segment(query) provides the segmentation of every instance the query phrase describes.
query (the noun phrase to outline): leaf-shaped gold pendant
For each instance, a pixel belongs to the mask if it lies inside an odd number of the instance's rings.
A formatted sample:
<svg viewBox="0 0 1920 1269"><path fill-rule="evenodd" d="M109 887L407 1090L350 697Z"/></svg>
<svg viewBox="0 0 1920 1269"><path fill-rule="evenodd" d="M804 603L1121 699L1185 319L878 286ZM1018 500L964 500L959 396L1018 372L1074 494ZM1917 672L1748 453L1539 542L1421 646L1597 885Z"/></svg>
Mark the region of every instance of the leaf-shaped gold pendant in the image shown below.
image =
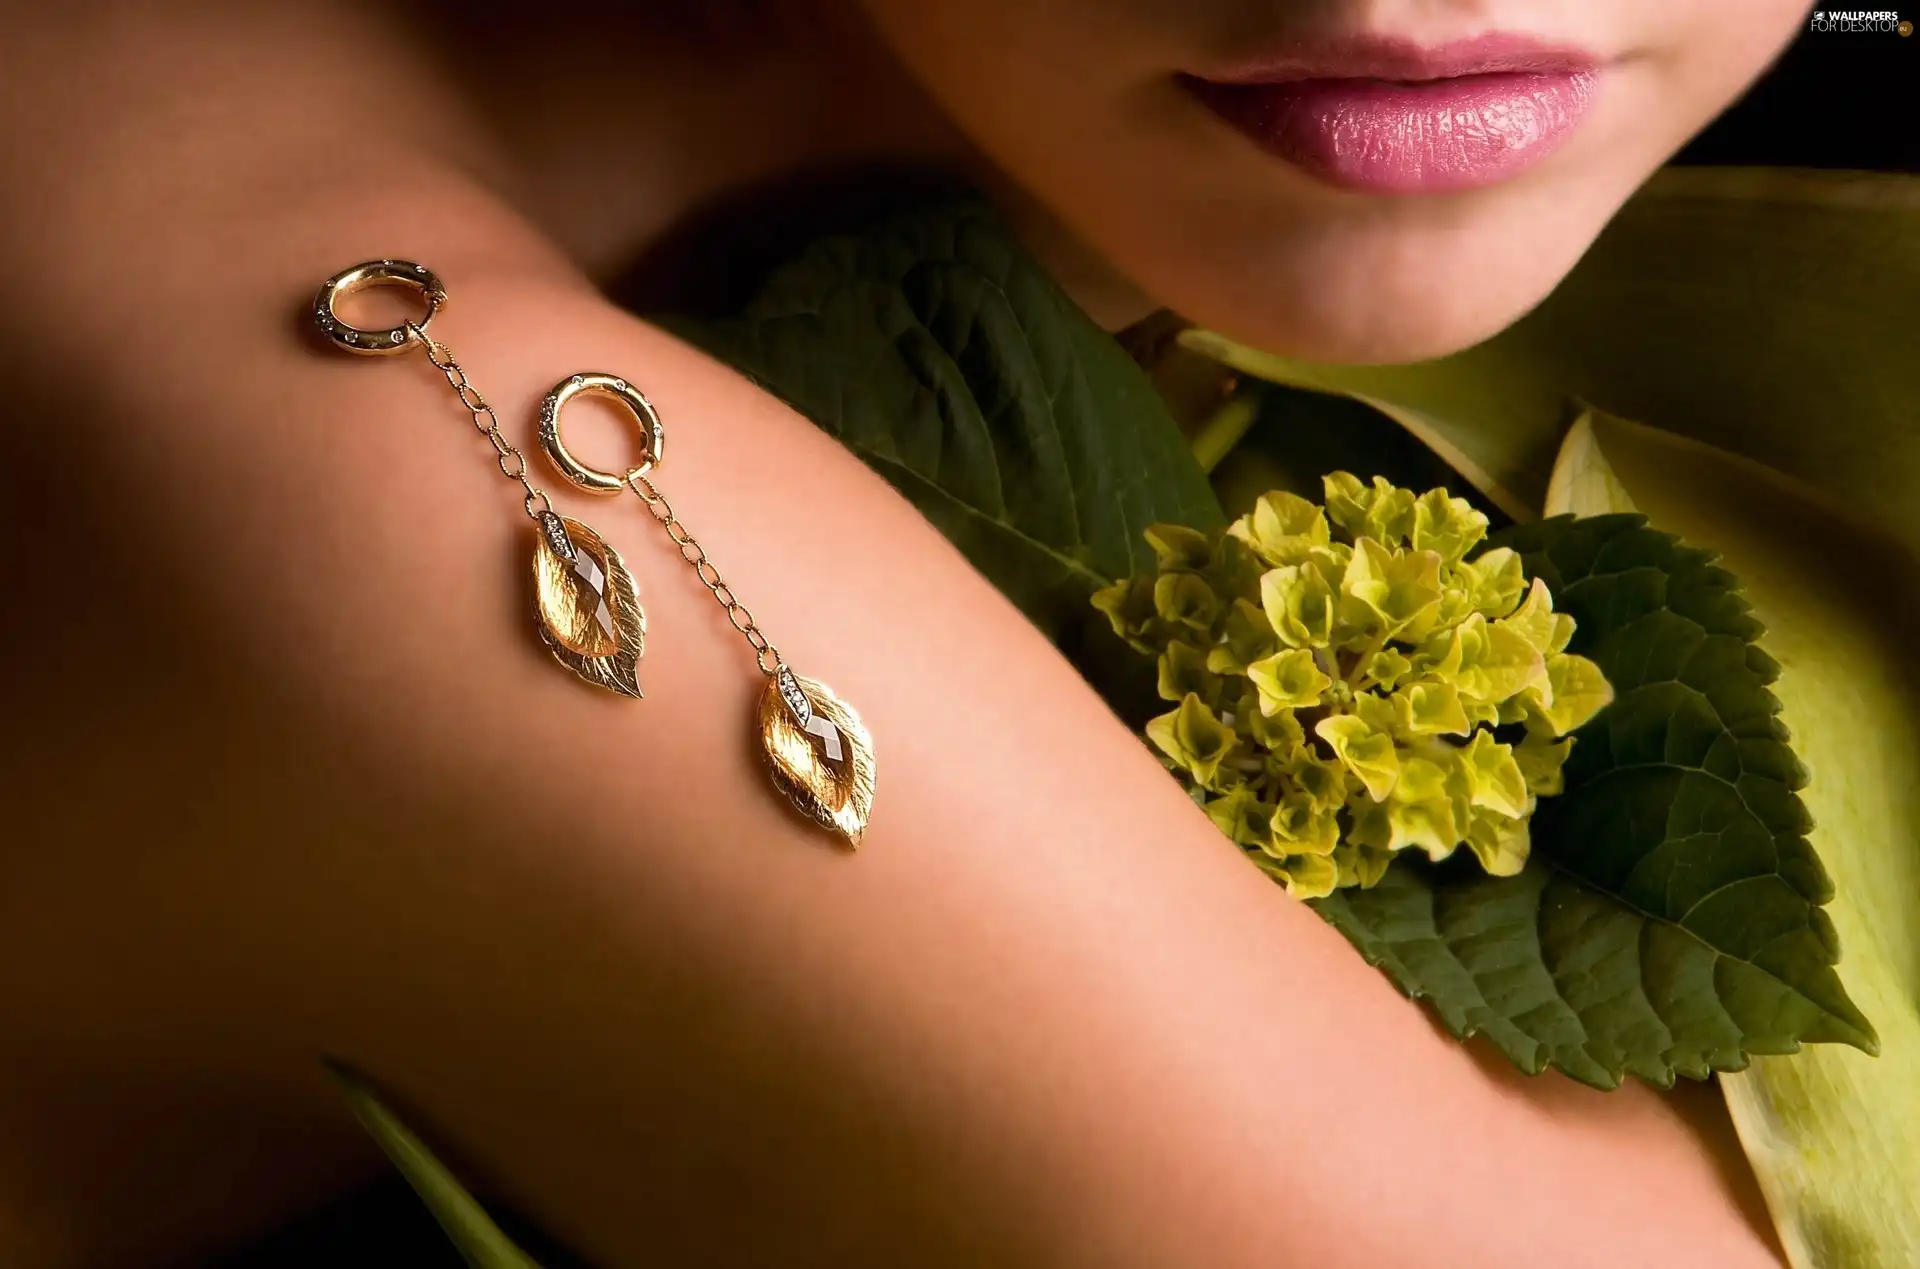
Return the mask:
<svg viewBox="0 0 1920 1269"><path fill-rule="evenodd" d="M644 649L645 615L639 603L635 582L618 555L588 525L548 512L541 515L533 564L541 637L557 660L587 682L634 699L643 696L637 677L637 663Z"/></svg>
<svg viewBox="0 0 1920 1269"><path fill-rule="evenodd" d="M821 682L797 676L783 664L769 680L757 706L757 723L772 781L801 813L828 830L841 834L850 846L857 846L868 824L875 788L875 764L871 739L857 713Z"/></svg>

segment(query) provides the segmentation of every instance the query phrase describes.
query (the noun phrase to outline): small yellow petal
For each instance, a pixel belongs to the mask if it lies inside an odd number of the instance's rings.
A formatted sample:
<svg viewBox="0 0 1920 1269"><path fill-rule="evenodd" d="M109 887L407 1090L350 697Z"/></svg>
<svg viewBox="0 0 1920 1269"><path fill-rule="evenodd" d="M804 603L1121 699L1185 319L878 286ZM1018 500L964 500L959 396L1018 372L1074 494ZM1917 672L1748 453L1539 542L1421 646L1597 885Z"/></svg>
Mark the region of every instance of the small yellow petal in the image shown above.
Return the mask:
<svg viewBox="0 0 1920 1269"><path fill-rule="evenodd" d="M1272 654L1279 646L1277 637L1263 610L1243 598L1235 598L1223 622L1221 642L1208 652L1208 668L1217 674L1244 674L1251 663Z"/></svg>
<svg viewBox="0 0 1920 1269"><path fill-rule="evenodd" d="M1433 626L1442 599L1441 556L1433 551L1392 550L1372 538L1359 539L1341 584L1342 593L1360 603L1371 613L1383 637L1415 641L1425 638Z"/></svg>
<svg viewBox="0 0 1920 1269"><path fill-rule="evenodd" d="M1370 796L1377 800L1384 800L1391 794L1400 777L1400 765L1391 734L1375 729L1359 717L1343 715L1322 719L1315 727L1316 734L1330 745L1343 765L1362 782Z"/></svg>
<svg viewBox="0 0 1920 1269"><path fill-rule="evenodd" d="M1198 571L1206 569L1213 561L1213 546L1207 535L1186 526L1174 524L1154 524L1144 530L1144 537L1155 552L1158 564L1162 571Z"/></svg>
<svg viewBox="0 0 1920 1269"><path fill-rule="evenodd" d="M1206 814L1229 839L1244 847L1263 849L1271 839L1271 823L1275 808L1270 804L1263 803L1244 785L1206 803L1204 809Z"/></svg>
<svg viewBox="0 0 1920 1269"><path fill-rule="evenodd" d="M1505 623L1489 623L1476 613L1454 631L1462 655L1458 671L1451 677L1465 700L1493 705L1537 685L1545 688L1548 683L1545 658L1529 640Z"/></svg>
<svg viewBox="0 0 1920 1269"><path fill-rule="evenodd" d="M1450 856L1460 843L1461 838L1451 802L1441 798L1418 802L1391 804L1388 809L1388 818L1393 830L1388 849L1396 851L1412 847L1422 849L1430 859L1437 862Z"/></svg>
<svg viewBox="0 0 1920 1269"><path fill-rule="evenodd" d="M1485 537L1489 524L1488 517L1474 508L1468 500L1450 496L1444 488L1436 488L1418 498L1415 504L1411 541L1415 550L1437 552L1448 566L1456 564Z"/></svg>
<svg viewBox="0 0 1920 1269"><path fill-rule="evenodd" d="M1397 730L1406 737L1449 735L1465 736L1472 728L1455 686L1444 682L1424 681L1404 686L1391 697L1395 709Z"/></svg>
<svg viewBox="0 0 1920 1269"><path fill-rule="evenodd" d="M1574 742L1571 737L1556 742L1544 740L1530 731L1525 740L1514 748L1514 757L1520 767L1529 792L1536 796L1557 796L1564 791L1564 777L1563 768Z"/></svg>
<svg viewBox="0 0 1920 1269"><path fill-rule="evenodd" d="M1252 707L1247 710L1244 721L1247 733L1255 742L1277 758L1287 762L1306 745L1305 730L1292 709L1282 709L1270 715L1260 708Z"/></svg>
<svg viewBox="0 0 1920 1269"><path fill-rule="evenodd" d="M1554 612L1550 593L1543 579L1535 578L1519 608L1498 623L1498 628L1509 629L1522 636L1545 656L1550 657L1564 651L1575 631L1575 623L1572 617Z"/></svg>
<svg viewBox="0 0 1920 1269"><path fill-rule="evenodd" d="M1194 776L1201 784L1211 787L1217 783L1223 765L1237 747L1238 737L1194 694L1187 694L1178 708L1149 722L1146 729L1149 739L1180 767Z"/></svg>
<svg viewBox="0 0 1920 1269"><path fill-rule="evenodd" d="M1583 657L1562 654L1549 658L1546 667L1551 694L1551 705L1543 712L1557 735L1565 735L1579 729L1614 700L1614 690L1596 663Z"/></svg>
<svg viewBox="0 0 1920 1269"><path fill-rule="evenodd" d="M1314 548L1331 542L1330 529L1322 509L1306 499L1286 491L1276 491L1260 497L1253 512L1233 524L1228 531L1232 536L1245 543L1270 566L1296 565L1304 562Z"/></svg>
<svg viewBox="0 0 1920 1269"><path fill-rule="evenodd" d="M1515 611L1528 587L1521 557L1512 549L1502 547L1487 551L1472 561L1458 566L1459 573L1468 585L1473 609L1490 619L1504 618Z"/></svg>
<svg viewBox="0 0 1920 1269"><path fill-rule="evenodd" d="M1305 649L1295 649L1280 652L1248 666L1247 675L1258 691L1262 712L1272 715L1283 709L1308 708L1318 705L1323 694L1332 685L1332 679L1319 668L1313 652Z"/></svg>
<svg viewBox="0 0 1920 1269"><path fill-rule="evenodd" d="M1284 768L1284 772L1294 787L1307 797L1317 811L1334 812L1347 803L1350 793L1350 777L1345 767L1337 761L1324 759L1309 749L1302 748L1296 755L1295 760Z"/></svg>
<svg viewBox="0 0 1920 1269"><path fill-rule="evenodd" d="M1400 681L1413 671L1412 661L1391 647L1386 647L1373 655L1362 668L1363 682L1367 680L1382 690L1392 691Z"/></svg>
<svg viewBox="0 0 1920 1269"><path fill-rule="evenodd" d="M1331 855L1302 855L1288 858L1284 863L1287 890L1290 895L1301 900L1323 898L1333 893L1339 883L1339 869Z"/></svg>
<svg viewBox="0 0 1920 1269"><path fill-rule="evenodd" d="M1498 818L1483 814L1476 816L1467 836L1467 844L1488 874L1497 877L1515 876L1523 870L1530 852L1530 832L1527 820Z"/></svg>
<svg viewBox="0 0 1920 1269"><path fill-rule="evenodd" d="M1160 618L1173 625L1186 627L1211 641L1212 627L1221 610L1219 599L1205 580L1192 573L1164 573L1155 581L1153 592L1154 606Z"/></svg>
<svg viewBox="0 0 1920 1269"><path fill-rule="evenodd" d="M1198 648L1181 640L1173 640L1167 646L1158 661L1158 690L1162 699L1179 702L1189 693L1196 694L1209 704L1217 704L1221 687L1219 678L1208 669L1208 656Z"/></svg>
<svg viewBox="0 0 1920 1269"><path fill-rule="evenodd" d="M1480 731L1475 733L1470 744L1458 752L1471 792L1471 802L1474 807L1485 808L1504 816L1518 818L1527 815L1531 809L1531 801L1525 777L1510 745L1494 741L1490 732Z"/></svg>
<svg viewBox="0 0 1920 1269"><path fill-rule="evenodd" d="M1334 623L1334 591L1320 572L1311 565L1282 567L1267 572L1260 581L1262 605L1269 622L1281 642L1292 648L1324 648L1330 645Z"/></svg>
<svg viewBox="0 0 1920 1269"><path fill-rule="evenodd" d="M1107 616L1115 633L1138 650L1150 653L1158 652L1154 638L1159 623L1154 601L1155 578L1143 575L1123 580L1096 592L1092 598L1092 605Z"/></svg>

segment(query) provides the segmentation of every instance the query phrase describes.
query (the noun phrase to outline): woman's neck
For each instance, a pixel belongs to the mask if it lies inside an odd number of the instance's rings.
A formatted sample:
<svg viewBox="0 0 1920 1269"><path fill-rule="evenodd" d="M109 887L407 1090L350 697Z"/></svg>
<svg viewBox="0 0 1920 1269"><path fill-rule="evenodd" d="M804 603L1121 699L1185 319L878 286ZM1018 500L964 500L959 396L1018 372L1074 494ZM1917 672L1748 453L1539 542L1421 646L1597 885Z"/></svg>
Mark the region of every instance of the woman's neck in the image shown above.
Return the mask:
<svg viewBox="0 0 1920 1269"><path fill-rule="evenodd" d="M870 42L862 28L830 4L770 7L723 2L717 5L669 6L548 3L509 7L452 31L451 69L507 150L518 186L515 200L594 277L609 278L665 232L718 198L816 169L873 163L968 167L968 152L939 114Z"/></svg>
<svg viewBox="0 0 1920 1269"><path fill-rule="evenodd" d="M766 5L740 0L638 5L558 2L508 7L477 17L450 2L435 11L432 43L446 50L451 76L487 120L504 153L511 196L589 275L604 283L619 279L663 245L673 253L683 230L723 204L772 218L793 210L788 186L811 175L867 169L883 183L939 173L990 190L1067 288L1097 319L1117 328L1144 314L1145 302L1037 206L999 180L847 5L832 0Z"/></svg>

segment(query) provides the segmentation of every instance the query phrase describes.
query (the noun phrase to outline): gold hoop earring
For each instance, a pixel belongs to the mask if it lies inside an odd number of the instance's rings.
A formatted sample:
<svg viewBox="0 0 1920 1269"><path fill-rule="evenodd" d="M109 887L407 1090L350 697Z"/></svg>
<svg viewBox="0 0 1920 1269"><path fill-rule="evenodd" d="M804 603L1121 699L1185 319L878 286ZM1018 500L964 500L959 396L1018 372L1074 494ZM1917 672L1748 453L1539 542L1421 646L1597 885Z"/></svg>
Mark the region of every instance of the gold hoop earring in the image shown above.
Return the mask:
<svg viewBox="0 0 1920 1269"><path fill-rule="evenodd" d="M544 452L560 476L587 492L612 495L626 488L642 501L752 650L757 667L767 680L755 710L755 728L772 782L801 814L857 847L868 825L875 788L875 762L871 739L858 714L823 683L794 673L654 483L653 474L663 459L665 427L648 398L622 376L586 371L562 380L544 398L538 415L538 432ZM566 446L561 427L562 411L570 401L584 394L604 395L622 405L640 430L644 459L624 474L603 471L581 462Z"/></svg>
<svg viewBox="0 0 1920 1269"><path fill-rule="evenodd" d="M320 285L311 313L318 330L337 348L362 355L391 355L418 348L447 381L477 429L492 444L500 472L523 488L523 510L537 528L532 561L539 634L557 661L585 681L624 697L641 698L637 664L644 650L646 621L633 578L616 552L588 525L556 513L546 493L530 481L526 457L506 439L493 409L444 345L429 336L428 327L447 301L447 291L434 274L415 262L382 258L345 269ZM389 328L360 328L341 319L334 308L338 300L373 285L396 285L415 292L426 302L426 316Z"/></svg>

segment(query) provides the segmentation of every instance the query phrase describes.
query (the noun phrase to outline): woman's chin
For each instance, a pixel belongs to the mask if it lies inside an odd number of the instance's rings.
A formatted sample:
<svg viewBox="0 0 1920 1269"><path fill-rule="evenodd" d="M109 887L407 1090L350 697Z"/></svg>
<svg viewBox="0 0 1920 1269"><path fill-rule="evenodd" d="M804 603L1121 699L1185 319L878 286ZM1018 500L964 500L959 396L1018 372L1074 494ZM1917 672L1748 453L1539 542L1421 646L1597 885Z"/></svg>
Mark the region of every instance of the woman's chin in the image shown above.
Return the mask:
<svg viewBox="0 0 1920 1269"><path fill-rule="evenodd" d="M1257 294L1172 306L1187 319L1245 345L1300 360L1332 364L1385 365L1420 362L1449 356L1491 338L1532 308L1544 295L1531 292L1523 296L1501 297L1444 292L1407 296L1395 288L1344 304L1330 294L1305 299L1290 289L1274 288L1269 299Z"/></svg>
<svg viewBox="0 0 1920 1269"><path fill-rule="evenodd" d="M1257 249L1236 254L1252 267L1226 267L1236 253L1209 253L1207 258L1157 259L1153 269L1136 271L1144 290L1185 318L1264 351L1317 362L1355 364L1399 364L1445 357L1493 337L1535 308L1576 264L1586 239L1567 234L1564 241L1536 234L1526 253L1517 259L1507 235L1488 235L1479 251L1455 234L1447 252L1436 250L1430 235L1374 236L1372 241L1329 243L1314 251L1286 250L1263 258Z"/></svg>

